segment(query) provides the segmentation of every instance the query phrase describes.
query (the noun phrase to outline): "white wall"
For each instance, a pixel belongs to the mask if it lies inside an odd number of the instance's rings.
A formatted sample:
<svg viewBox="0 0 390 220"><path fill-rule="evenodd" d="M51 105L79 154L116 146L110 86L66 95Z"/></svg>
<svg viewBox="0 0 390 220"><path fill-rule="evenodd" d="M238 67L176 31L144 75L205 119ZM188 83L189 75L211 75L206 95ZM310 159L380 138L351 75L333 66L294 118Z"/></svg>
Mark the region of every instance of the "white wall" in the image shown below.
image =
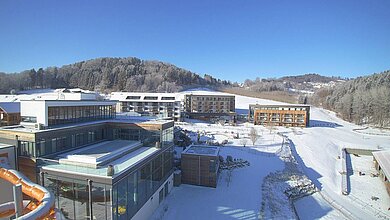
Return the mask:
<svg viewBox="0 0 390 220"><path fill-rule="evenodd" d="M46 122L47 109L45 106L45 102L43 101L21 101L20 105L21 109L21 116L29 116L36 117L37 119L37 123L41 123L42 124L47 125ZM27 124L22 122L21 124Z"/></svg>
<svg viewBox="0 0 390 220"><path fill-rule="evenodd" d="M156 209L158 208L160 204L159 201L159 194L160 190L164 188L165 183L169 182L168 183L168 189L169 193L170 193L173 187L173 174L172 174L153 195L152 197L148 199L148 200L144 205L136 214L132 219L135 220L148 220Z"/></svg>
<svg viewBox="0 0 390 220"><path fill-rule="evenodd" d="M51 106L86 106L103 105L116 104L116 102L100 101L77 101L73 100L67 101L58 101L52 100L48 101L42 100L22 100L21 103L21 116L30 116L38 118L36 123L43 124L44 126L48 126L48 107ZM26 123L22 122L21 124L30 125L31 127L31 123Z"/></svg>
<svg viewBox="0 0 390 220"><path fill-rule="evenodd" d="M7 202L13 201L13 193L12 189L13 185L7 181L4 180L0 178L0 204ZM15 169L16 165L15 164L15 152L13 147L3 147L5 148L0 148L0 154L1 160L6 157L8 161L6 165L1 165L8 169L8 168ZM11 167L6 167L6 166L10 166Z"/></svg>

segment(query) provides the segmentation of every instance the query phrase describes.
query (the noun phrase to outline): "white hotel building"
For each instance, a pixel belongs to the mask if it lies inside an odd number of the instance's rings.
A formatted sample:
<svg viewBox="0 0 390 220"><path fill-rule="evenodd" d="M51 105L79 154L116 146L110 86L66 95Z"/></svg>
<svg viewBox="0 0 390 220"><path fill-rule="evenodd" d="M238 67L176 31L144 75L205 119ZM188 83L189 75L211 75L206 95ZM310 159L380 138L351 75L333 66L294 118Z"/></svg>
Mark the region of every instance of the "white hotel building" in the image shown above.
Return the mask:
<svg viewBox="0 0 390 220"><path fill-rule="evenodd" d="M181 101L180 94L176 93L144 93L122 92L112 92L111 95L110 100L114 101L118 101L116 108L116 112L131 112L141 116L156 116L159 118L173 119L175 121L181 121Z"/></svg>

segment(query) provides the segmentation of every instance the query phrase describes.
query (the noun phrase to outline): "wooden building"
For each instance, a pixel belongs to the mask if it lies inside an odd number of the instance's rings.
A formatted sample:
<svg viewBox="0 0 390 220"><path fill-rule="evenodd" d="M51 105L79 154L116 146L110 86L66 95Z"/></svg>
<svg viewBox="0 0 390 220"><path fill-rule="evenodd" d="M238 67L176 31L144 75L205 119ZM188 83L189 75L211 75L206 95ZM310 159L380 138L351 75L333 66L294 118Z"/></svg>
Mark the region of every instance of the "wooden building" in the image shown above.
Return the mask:
<svg viewBox="0 0 390 220"><path fill-rule="evenodd" d="M390 150L386 150L384 151L376 151L371 154L373 154L375 167L379 173L380 176L383 180L386 187L387 191L390 197Z"/></svg>
<svg viewBox="0 0 390 220"><path fill-rule="evenodd" d="M19 124L21 119L20 114L20 102L0 102L0 126L6 126L15 125Z"/></svg>
<svg viewBox="0 0 390 220"><path fill-rule="evenodd" d="M184 150L181 155L182 182L182 183L196 185L212 187L216 188L218 179L219 157L219 147L209 146L205 146L193 145Z"/></svg>
<svg viewBox="0 0 390 220"><path fill-rule="evenodd" d="M249 121L253 122L256 125L266 125L264 126L271 125L276 126L299 127L308 127L310 119L310 106L304 105L249 105Z"/></svg>

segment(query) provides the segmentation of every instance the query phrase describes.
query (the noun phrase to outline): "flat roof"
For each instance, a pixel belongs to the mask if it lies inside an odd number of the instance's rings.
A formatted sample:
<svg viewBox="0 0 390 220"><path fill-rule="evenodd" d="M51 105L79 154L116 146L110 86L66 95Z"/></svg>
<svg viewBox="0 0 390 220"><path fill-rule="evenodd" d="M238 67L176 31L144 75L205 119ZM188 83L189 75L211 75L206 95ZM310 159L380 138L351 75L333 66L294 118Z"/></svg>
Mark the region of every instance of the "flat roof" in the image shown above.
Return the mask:
<svg viewBox="0 0 390 220"><path fill-rule="evenodd" d="M75 123L58 125L54 127L48 128L41 130L35 129L31 127L27 126L19 125L8 126L0 127L0 130L13 131L31 133L37 133L57 130L61 129L65 129L82 126L98 124L103 123L111 123L109 122L118 123L139 124L162 125L174 121L172 120L152 119L143 117L133 116L123 116L117 115L117 117L113 119L111 119L92 121L79 123Z"/></svg>
<svg viewBox="0 0 390 220"><path fill-rule="evenodd" d="M132 168L143 161L156 152L160 150L160 149L153 147L141 147L143 146L134 147L132 151L118 155L116 155L120 157L114 157L114 153L122 149L127 147L126 143L120 143L116 141L107 141L108 143L103 143L103 149L97 149L102 146L101 143L89 146L82 148L78 151L78 157L71 159L81 161L81 163L88 163L88 160L98 159L102 157L110 157L114 159L108 163L95 168L77 165L76 163L74 164L63 163L60 158L58 163L52 162L54 163L42 166L43 171L44 170L70 174L77 176L77 175L81 175L98 177L112 179L124 172ZM112 165L114 169L114 176L107 176L107 170L109 165ZM120 144L120 146L112 149L112 152L109 148L116 144ZM127 143L130 145L135 144L134 140ZM62 156L68 157L71 152ZM91 155L87 153L91 150ZM85 159L85 161L81 160Z"/></svg>
<svg viewBox="0 0 390 220"><path fill-rule="evenodd" d="M95 168L103 164L106 164L113 160L142 146L142 145L139 141L121 140L115 140L113 141L104 141L100 143L95 144L63 154L59 155L62 159L60 159L58 163L63 164L78 165L86 167L91 167Z"/></svg>
<svg viewBox="0 0 390 220"><path fill-rule="evenodd" d="M132 92L112 92L110 95L110 100L126 101L137 102L176 102L180 101L180 94L178 93L152 93ZM157 99L145 99L145 97L154 97ZM168 97L174 99L170 99L168 100L162 99Z"/></svg>
<svg viewBox="0 0 390 220"><path fill-rule="evenodd" d="M0 149L4 148L15 147L12 145L0 143Z"/></svg>
<svg viewBox="0 0 390 220"><path fill-rule="evenodd" d="M376 151L372 152L372 153L374 157L381 167L383 171L387 178L390 178L390 150L385 150L381 151Z"/></svg>
<svg viewBox="0 0 390 220"><path fill-rule="evenodd" d="M272 105L266 104L250 104L249 106L270 107L310 107L310 105L298 104L291 104L285 103L287 104L270 104Z"/></svg>
<svg viewBox="0 0 390 220"><path fill-rule="evenodd" d="M220 148L215 146L194 145L191 146L184 150L181 154L197 155L212 156L218 156Z"/></svg>

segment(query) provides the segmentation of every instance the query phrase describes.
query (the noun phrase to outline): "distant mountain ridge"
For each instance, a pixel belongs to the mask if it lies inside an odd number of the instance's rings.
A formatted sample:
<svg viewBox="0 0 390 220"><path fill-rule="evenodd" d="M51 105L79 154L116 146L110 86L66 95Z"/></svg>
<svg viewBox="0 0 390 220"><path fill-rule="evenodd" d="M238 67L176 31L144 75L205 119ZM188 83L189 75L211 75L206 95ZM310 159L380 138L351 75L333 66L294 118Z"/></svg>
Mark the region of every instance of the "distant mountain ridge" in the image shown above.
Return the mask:
<svg viewBox="0 0 390 220"><path fill-rule="evenodd" d="M202 77L195 73L175 66L171 64L158 61L151 61L143 60L133 57L126 58L99 58L75 63L58 67L41 68L36 71L35 69L23 71L19 73L11 74L0 73L0 93L8 93L12 90L18 91L39 88L79 88L103 92L110 91L119 91L162 92L175 92L185 88L197 86L216 86L229 85L230 82L218 79L206 74Z"/></svg>

